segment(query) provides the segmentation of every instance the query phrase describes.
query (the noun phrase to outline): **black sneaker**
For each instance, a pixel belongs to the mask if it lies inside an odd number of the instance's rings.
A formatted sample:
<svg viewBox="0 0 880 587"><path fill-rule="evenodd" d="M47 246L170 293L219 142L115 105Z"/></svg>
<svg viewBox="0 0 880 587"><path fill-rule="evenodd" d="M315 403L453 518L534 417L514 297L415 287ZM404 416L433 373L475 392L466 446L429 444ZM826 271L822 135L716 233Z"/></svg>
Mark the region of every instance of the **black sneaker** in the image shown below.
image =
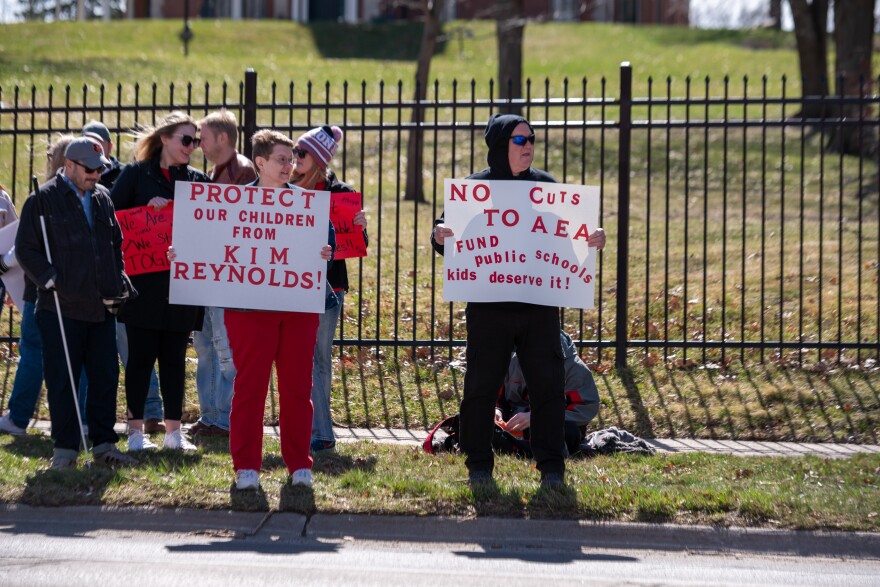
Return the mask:
<svg viewBox="0 0 880 587"><path fill-rule="evenodd" d="M310 451L314 454L318 454L331 452L335 451L336 443L335 441L329 441L318 439L313 439L310 443Z"/></svg>
<svg viewBox="0 0 880 587"><path fill-rule="evenodd" d="M540 489L561 489L565 487L564 473L560 472L549 472L542 474L540 485Z"/></svg>

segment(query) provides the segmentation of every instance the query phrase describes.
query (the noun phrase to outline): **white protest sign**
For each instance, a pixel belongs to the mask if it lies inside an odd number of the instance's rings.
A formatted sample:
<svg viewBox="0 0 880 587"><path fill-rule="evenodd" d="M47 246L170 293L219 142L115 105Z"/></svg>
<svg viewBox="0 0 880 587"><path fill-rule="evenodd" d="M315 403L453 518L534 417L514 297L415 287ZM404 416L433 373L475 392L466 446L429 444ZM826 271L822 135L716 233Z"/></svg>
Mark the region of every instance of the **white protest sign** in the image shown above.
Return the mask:
<svg viewBox="0 0 880 587"><path fill-rule="evenodd" d="M455 236L445 240L444 267L444 300L449 301L489 302L498 301L515 301L544 305L589 309L594 303L596 253L588 245L589 235L598 228L599 187L553 183L489 180L446 180L444 191L444 223L453 230Z"/></svg>
<svg viewBox="0 0 880 587"><path fill-rule="evenodd" d="M296 188L277 188L184 182L176 182L175 189L172 241L177 257L171 264L170 303L232 308L323 313L325 304L327 263L320 258L321 247L328 244L330 196L327 191L309 191Z"/></svg>
<svg viewBox="0 0 880 587"><path fill-rule="evenodd" d="M17 263L16 266L11 268L2 276L2 280L11 298L15 304L19 312L23 312L24 304L23 298L25 286L25 275L23 270ZM20 221L16 220L0 229L0 255L4 254L14 246L19 222ZM0 304L4 301L0 299Z"/></svg>

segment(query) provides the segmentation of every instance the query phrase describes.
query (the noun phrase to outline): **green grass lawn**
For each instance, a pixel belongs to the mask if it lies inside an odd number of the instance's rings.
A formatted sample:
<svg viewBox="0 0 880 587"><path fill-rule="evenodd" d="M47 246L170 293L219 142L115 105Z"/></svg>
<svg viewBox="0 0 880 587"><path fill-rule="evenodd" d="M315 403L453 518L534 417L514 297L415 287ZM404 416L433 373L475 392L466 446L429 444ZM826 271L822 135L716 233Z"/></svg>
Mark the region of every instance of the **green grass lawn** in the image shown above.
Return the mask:
<svg viewBox="0 0 880 587"><path fill-rule="evenodd" d="M878 249L877 162L824 154L821 133L801 138L798 131L687 131L641 128L633 133L630 325L631 338L770 340L878 340ZM0 25L0 100L29 104L33 86L37 105L47 105L52 84L54 105L64 104L67 85L72 105L81 105L83 86L88 89L88 104L96 105L103 84L109 121L118 94L128 103L140 83L140 103L150 102L153 89L164 104L173 82L177 106L186 101L189 83L194 100L220 104L222 83L234 102L246 67L258 70L260 103L280 102L279 110L260 109L260 123L300 127L326 120L325 96L338 105L347 82L350 100L365 99L370 111L350 114L349 124L407 122L407 110L375 108L379 98L410 100L420 33L416 25L301 25L275 21L196 21L189 58L182 57L176 20ZM459 408L463 369L462 348L446 349L446 340L464 338L463 304L450 306L442 301L442 262L431 253L428 237L445 177L459 177L484 164L481 130L460 129L427 136L426 151L437 165L424 168L428 203L403 202L406 133L387 130L349 131L334 165L365 194L371 233L370 257L348 263L354 290L347 296L343 321L345 338L439 341L439 347L344 347L336 362L332 410L340 425L425 428ZM880 443L880 378L876 353L767 351L761 366L759 351L709 351L654 348L630 351L629 371L612 371L613 351L588 349L583 354L597 373L603 406L595 426L618 425L645 436ZM587 97L616 96L620 61L633 63L635 96L659 95L684 96L691 75L691 96L723 96L725 75L730 79L730 96L742 96L743 77L749 77L749 96L760 96L765 75L768 95L780 95L782 76L788 76L787 95L798 95L798 69L792 34L767 31L715 31L591 24L531 23L526 27L525 68L533 96L563 97L566 77L570 96L580 96L587 79ZM538 162L563 181L603 185L603 223L610 236L602 261L596 311L565 312L565 328L579 340L610 340L616 329L617 136L613 129L588 128L583 132L539 131ZM453 22L447 29L470 28L473 38L443 44L431 64L440 100L451 100L454 79L458 99L489 98L489 80L497 73L493 22ZM17 203L26 195L27 169L40 170L47 132L14 141L9 130L29 128L30 116L0 115L0 183L8 184L15 164ZM438 107L437 120L481 124L489 114L486 106L453 108L447 102ZM663 110L642 105L634 113L638 119L701 118L702 108ZM555 107L530 112L535 120L581 119L582 113ZM2 406L7 402L15 370L14 355L4 348ZM185 421L198 418L193 367L190 363ZM86 114L53 115L52 128L77 128ZM595 121L616 113L593 103L582 118ZM858 199L860 165L862 180L875 190ZM130 141L124 135L119 146L121 159L127 160ZM17 334L17 322L4 320L1 332ZM760 106L745 109L750 120L760 120ZM265 421L274 422L277 413L269 404ZM729 110L730 119L744 114L741 106ZM120 394L119 417L124 415L124 394ZM140 122L156 113L144 109ZM801 210L805 237L799 237Z"/></svg>
<svg viewBox="0 0 880 587"><path fill-rule="evenodd" d="M253 67L263 78L283 84L348 80L349 84L404 81L410 89L422 31L418 24L346 25L320 23L306 26L284 21L192 21L194 36L187 58L177 37L181 27L180 21L136 20L104 22L24 23L0 26L0 77L5 93L13 86L71 86L157 83L161 86L228 82L237 84L246 68ZM561 23L531 23L525 28L524 75L540 85L548 77L556 86L568 77L573 83L585 77L597 85L604 76L615 94L619 63L630 60L635 70L637 94L645 94L648 75L657 80L730 76L731 80L768 76L774 90L783 74L795 81L798 73L793 34L768 31L725 31L693 30L677 27L633 27L616 25ZM454 78L465 84L474 79L482 85L497 74L494 21L455 22L445 25L453 40L457 29L470 30L470 38L441 43L431 65L431 77L448 84Z"/></svg>
<svg viewBox="0 0 880 587"><path fill-rule="evenodd" d="M448 455L430 456L418 448L362 443L340 445L337 453L316 458L314 491L295 490L285 484L287 476L276 439L266 440L261 492L240 492L233 490L231 464L224 441L214 438L193 455L160 451L143 455L138 465L113 471L99 468L60 472L45 471L52 444L48 437L32 433L25 437L0 436L0 502L41 506L84 505L175 507L253 511L294 511L304 513L350 513L554 518L751 526L800 529L880 530L880 456L860 455L846 459L741 457L698 454L657 455L648 457L622 455L569 461L566 492L549 493L538 491L539 475L531 462L504 456L496 461L497 489L471 491L461 456Z"/></svg>

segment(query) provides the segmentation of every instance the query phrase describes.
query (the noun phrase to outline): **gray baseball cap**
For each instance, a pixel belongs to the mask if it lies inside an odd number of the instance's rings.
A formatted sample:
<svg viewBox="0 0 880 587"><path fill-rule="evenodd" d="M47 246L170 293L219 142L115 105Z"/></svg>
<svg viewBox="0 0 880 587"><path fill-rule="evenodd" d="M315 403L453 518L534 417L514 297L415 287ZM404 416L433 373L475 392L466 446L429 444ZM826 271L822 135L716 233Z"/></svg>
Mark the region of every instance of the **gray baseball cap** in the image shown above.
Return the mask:
<svg viewBox="0 0 880 587"><path fill-rule="evenodd" d="M111 161L104 156L103 147L93 139L85 137L80 137L70 142L65 151L65 159L74 161L90 169L98 169L111 164Z"/></svg>
<svg viewBox="0 0 880 587"><path fill-rule="evenodd" d="M82 134L84 135L88 133L96 135L102 140L108 142L112 142L111 136L108 128L101 121L91 121L82 128Z"/></svg>

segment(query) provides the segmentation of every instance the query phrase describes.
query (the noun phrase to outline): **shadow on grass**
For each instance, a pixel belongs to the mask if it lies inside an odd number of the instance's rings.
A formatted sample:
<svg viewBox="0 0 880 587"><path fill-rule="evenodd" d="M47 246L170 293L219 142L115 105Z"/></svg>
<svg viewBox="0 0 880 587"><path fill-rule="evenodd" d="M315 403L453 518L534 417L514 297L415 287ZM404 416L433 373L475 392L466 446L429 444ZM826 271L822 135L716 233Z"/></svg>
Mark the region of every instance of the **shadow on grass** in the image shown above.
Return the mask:
<svg viewBox="0 0 880 587"><path fill-rule="evenodd" d="M472 499L472 505L476 514L480 517L521 517L523 508L523 496L518 490L502 491L494 479L493 480L481 483L471 487Z"/></svg>
<svg viewBox="0 0 880 587"><path fill-rule="evenodd" d="M48 435L40 434L30 434L13 436L11 442L5 445L4 450L19 456L46 460L47 464L53 453L53 444L52 440Z"/></svg>
<svg viewBox="0 0 880 587"><path fill-rule="evenodd" d="M645 406L640 392L633 376L632 370L628 368L623 368L617 372L625 389L634 415L635 420L633 433L639 436L650 438L654 438L653 424L647 409Z"/></svg>
<svg viewBox="0 0 880 587"><path fill-rule="evenodd" d="M117 484L123 475L118 471L93 465L90 469L80 468L61 471L49 470L47 462L47 468L36 472L27 478L26 485L19 502L27 505L45 507L99 505L103 504L103 496L108 486Z"/></svg>
<svg viewBox="0 0 880 587"><path fill-rule="evenodd" d="M387 61L415 61L418 57L423 26L419 23L392 23L352 26L340 29L339 24L318 22L307 25L307 29L313 40L315 46L324 58L341 59L361 59ZM437 43L434 54L442 53L444 43ZM340 44L338 35L344 32L346 42ZM388 38L394 38L393 44L388 42Z"/></svg>
<svg viewBox="0 0 880 587"><path fill-rule="evenodd" d="M726 431L729 438L737 438L738 434L737 427L732 418L729 407L720 386L714 378L707 373L706 376L708 380L707 383L712 387L719 406L722 406L720 415L716 418L712 416L708 408L705 408L706 402L701 393L700 394L702 404L706 412L707 421L714 423L717 421L720 425L722 416L726 423ZM686 376L694 389L699 391L701 387L693 371L689 371Z"/></svg>
<svg viewBox="0 0 880 587"><path fill-rule="evenodd" d="M286 468L286 466L281 455L273 453L264 453L260 470L267 471Z"/></svg>
<svg viewBox="0 0 880 587"><path fill-rule="evenodd" d="M269 510L269 503L264 491L261 487L257 489L239 490L235 487L235 482L230 483L230 508L235 511L252 512L264 512Z"/></svg>
<svg viewBox="0 0 880 587"><path fill-rule="evenodd" d="M578 515L577 493L572 487L568 486L553 489L540 486L528 504L530 516L551 519L575 519Z"/></svg>
<svg viewBox="0 0 880 587"><path fill-rule="evenodd" d="M340 476L352 470L358 470L364 472L374 472L377 464L377 457L373 455L366 457L352 457L331 452L329 453L316 455L314 460L313 471L322 473L331 476Z"/></svg>
<svg viewBox="0 0 880 587"><path fill-rule="evenodd" d="M227 454L229 453L229 437L211 437L196 435L192 442L198 446L200 452L208 453Z"/></svg>
<svg viewBox="0 0 880 587"><path fill-rule="evenodd" d="M875 443L877 442L877 429L875 424L871 417L872 408L866 405L864 400L857 390L857 388L850 373L846 371L845 380L849 387L850 395L854 397L859 409L864 416L864 420L861 420L856 427L860 437L865 436ZM877 390L865 379L866 383L868 387L874 395L875 402L873 406L875 412L879 407L876 401L877 397ZM831 387L836 386L832 382Z"/></svg>

